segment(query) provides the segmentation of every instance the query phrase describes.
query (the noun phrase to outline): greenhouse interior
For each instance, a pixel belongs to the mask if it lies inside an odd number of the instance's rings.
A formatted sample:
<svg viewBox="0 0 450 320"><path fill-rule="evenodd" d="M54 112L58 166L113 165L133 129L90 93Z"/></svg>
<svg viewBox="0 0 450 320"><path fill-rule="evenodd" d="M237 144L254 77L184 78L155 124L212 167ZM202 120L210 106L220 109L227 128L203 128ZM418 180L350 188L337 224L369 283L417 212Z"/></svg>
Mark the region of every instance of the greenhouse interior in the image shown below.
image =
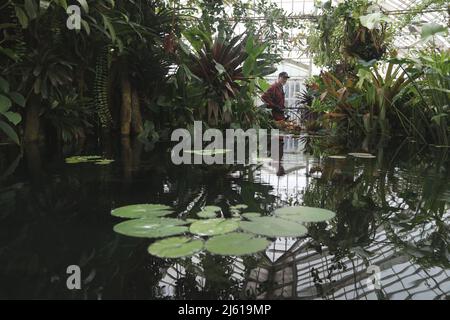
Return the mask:
<svg viewBox="0 0 450 320"><path fill-rule="evenodd" d="M450 300L450 6L448 0L134 0L2 0L0 6L0 298L4 300L263 300Z"/></svg>

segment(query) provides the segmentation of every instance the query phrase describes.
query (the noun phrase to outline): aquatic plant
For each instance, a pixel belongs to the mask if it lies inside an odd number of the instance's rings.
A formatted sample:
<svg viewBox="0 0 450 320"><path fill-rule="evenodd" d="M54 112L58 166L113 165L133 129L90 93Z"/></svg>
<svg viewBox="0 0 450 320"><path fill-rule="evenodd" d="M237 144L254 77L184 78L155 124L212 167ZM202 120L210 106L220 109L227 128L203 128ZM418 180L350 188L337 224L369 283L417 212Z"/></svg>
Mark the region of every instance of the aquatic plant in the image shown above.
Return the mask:
<svg viewBox="0 0 450 320"><path fill-rule="evenodd" d="M265 249L272 243L266 237L272 238L281 237L300 237L306 235L307 229L304 224L329 221L336 216L333 212L319 208L301 207L289 207L275 210L273 216L262 217L259 213L242 213L248 207L242 204L231 206L230 210L233 214L232 218L216 218L216 214L222 210L218 206L207 206L197 214L202 220L175 218L167 217L175 211L169 206L157 204L137 204L118 208L111 211L112 216L132 219L115 225L114 231L123 235L142 238L160 239L149 246L148 250L150 254L163 258L179 258L192 255L205 249L214 254L237 256L253 254ZM207 238L205 245L203 238Z"/></svg>

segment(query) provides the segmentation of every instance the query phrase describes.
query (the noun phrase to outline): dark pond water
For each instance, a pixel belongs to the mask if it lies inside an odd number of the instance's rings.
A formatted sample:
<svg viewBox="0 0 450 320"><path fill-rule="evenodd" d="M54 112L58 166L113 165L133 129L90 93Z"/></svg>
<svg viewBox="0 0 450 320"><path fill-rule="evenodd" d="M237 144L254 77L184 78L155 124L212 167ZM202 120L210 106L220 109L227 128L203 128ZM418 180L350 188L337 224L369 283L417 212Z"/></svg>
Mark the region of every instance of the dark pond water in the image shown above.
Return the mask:
<svg viewBox="0 0 450 320"><path fill-rule="evenodd" d="M161 144L145 149L140 143L125 141L116 144L97 146L94 142L59 150L28 145L21 154L12 146L0 146L0 299L30 298L35 299L288 299L448 299L450 295L450 181L449 150L426 148L404 141L372 147L369 151L377 158L363 159L348 157L344 160L330 159L326 155L343 154L362 149L341 147L323 138L285 139L282 163L268 160L254 166L176 166L171 163L168 145ZM249 211L268 215L275 209L286 206L301 205L330 209L338 214L331 222L310 225L307 236L300 238L279 238L263 253L240 257L219 256L203 253L184 259L161 259L146 253L151 240L132 238L114 233L113 226L123 220L110 216L111 209L136 203L158 203L173 206L178 212L189 216L205 205L219 205L227 215L230 205L246 204ZM108 165L82 164L66 164L65 158L74 155L100 155L116 161ZM67 267L71 265L81 266L81 290L67 290Z"/></svg>

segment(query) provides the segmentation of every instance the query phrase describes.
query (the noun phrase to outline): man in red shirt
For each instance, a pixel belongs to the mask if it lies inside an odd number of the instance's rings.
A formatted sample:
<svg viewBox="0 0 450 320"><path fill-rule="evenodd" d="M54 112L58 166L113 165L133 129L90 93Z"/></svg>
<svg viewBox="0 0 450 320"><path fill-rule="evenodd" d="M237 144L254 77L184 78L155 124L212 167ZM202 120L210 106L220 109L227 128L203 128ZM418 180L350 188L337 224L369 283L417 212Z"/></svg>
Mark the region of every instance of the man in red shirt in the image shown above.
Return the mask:
<svg viewBox="0 0 450 320"><path fill-rule="evenodd" d="M285 120L284 110L285 108L285 94L283 88L289 78L290 78L286 72L281 72L279 75L278 80L263 94L262 98L263 102L267 104L268 107L272 109L272 115L275 121Z"/></svg>

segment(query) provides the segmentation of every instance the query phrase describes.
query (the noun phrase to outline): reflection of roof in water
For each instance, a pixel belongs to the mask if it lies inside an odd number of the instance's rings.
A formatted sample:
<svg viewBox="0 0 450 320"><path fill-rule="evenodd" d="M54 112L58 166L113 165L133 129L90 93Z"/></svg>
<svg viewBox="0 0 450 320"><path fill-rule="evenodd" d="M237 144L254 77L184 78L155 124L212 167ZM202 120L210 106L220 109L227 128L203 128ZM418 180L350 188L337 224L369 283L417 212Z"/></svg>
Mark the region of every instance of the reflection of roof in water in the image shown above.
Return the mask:
<svg viewBox="0 0 450 320"><path fill-rule="evenodd" d="M422 224L408 231L400 232L395 225L390 223L378 228L376 233L372 234L370 244L364 247L353 247L349 250L355 255L351 259L348 254L343 254L337 263L335 254L323 246L320 253L315 250L310 239L293 239L281 238L272 244L256 268L247 271L248 277L241 276L246 272L242 258L235 258L231 266L234 270L233 279L242 283L242 292L252 291L257 298L286 299L339 299L343 300L360 299L366 300L379 299L444 299L450 297L450 270L439 267L425 268L414 261L415 253L400 251L399 245L392 244L392 234L409 244L416 244L431 234L436 228L435 223ZM317 165L318 160L299 152L284 153L283 162L285 170L285 176L276 175L278 162L268 160L254 172L254 182L273 186L272 194L277 195L277 201L274 205L278 207L285 206L288 200L298 198L311 181L307 174L312 166ZM176 279L186 273L184 268L175 263L167 272L160 285L164 285L168 294L175 291L174 286ZM408 210L408 205L397 191L392 190L387 201L389 205ZM380 267L380 281L381 289L370 288L368 281L374 278L367 272L370 265ZM205 281L200 270L196 279L200 290L204 287ZM399 184L406 184L404 173L396 169ZM450 220L450 211L441 218L447 224ZM191 259L200 268L198 256ZM330 268L334 266L339 267L330 273ZM352 173L357 177L360 171L356 170Z"/></svg>
<svg viewBox="0 0 450 320"><path fill-rule="evenodd" d="M243 282L243 292L256 292L257 298L264 299L340 299L344 300L361 299L365 300L384 299L439 299L448 298L450 291L450 273L444 269L437 267L426 269L419 266L410 261L410 257L398 253L394 246L388 244L386 231L380 230L375 237L371 245L363 250L354 250L356 256L352 259L345 257L341 259L341 270L334 270L328 279L330 267L336 264L333 256L325 247L320 254L309 246L309 240L278 239L266 252L265 262L260 266L250 271L249 275L245 280L241 275L246 271L241 258L235 258L232 266L234 280ZM161 294L165 296L175 296L175 282L186 274L186 270L179 264L174 264L168 269L160 282ZM369 287L368 282L371 276L367 271L370 265L379 267L381 272L379 280L381 290ZM196 279L199 291L205 284L205 280L201 275L202 271L200 268ZM317 271L317 279L324 281L319 284L312 275L313 269ZM192 261L195 265L199 265L198 257L193 256ZM366 255L364 251L374 253L373 257Z"/></svg>
<svg viewBox="0 0 450 320"><path fill-rule="evenodd" d="M375 254L369 258L362 250L355 250L356 256L352 259L345 257L340 261L342 269L333 271L332 276L328 278L330 266L336 265L333 261L334 256L324 249L321 254L308 246L308 240L296 240L280 239L268 250L267 254L272 261L271 268L260 267L253 271L247 284L248 288L254 288L268 279L269 271L272 275L273 285L270 292L260 293L259 298L277 298L318 299L322 298L350 300L355 299L440 299L447 298L450 293L450 275L447 270L437 267L425 269L413 263L410 257L400 254L393 245L389 245L385 230L380 230L371 245L364 250ZM367 272L370 265L379 267L381 272L379 280L381 290L367 286L372 276ZM319 284L312 275L313 269L317 270L317 276L324 282ZM414 236L419 237L418 232Z"/></svg>

